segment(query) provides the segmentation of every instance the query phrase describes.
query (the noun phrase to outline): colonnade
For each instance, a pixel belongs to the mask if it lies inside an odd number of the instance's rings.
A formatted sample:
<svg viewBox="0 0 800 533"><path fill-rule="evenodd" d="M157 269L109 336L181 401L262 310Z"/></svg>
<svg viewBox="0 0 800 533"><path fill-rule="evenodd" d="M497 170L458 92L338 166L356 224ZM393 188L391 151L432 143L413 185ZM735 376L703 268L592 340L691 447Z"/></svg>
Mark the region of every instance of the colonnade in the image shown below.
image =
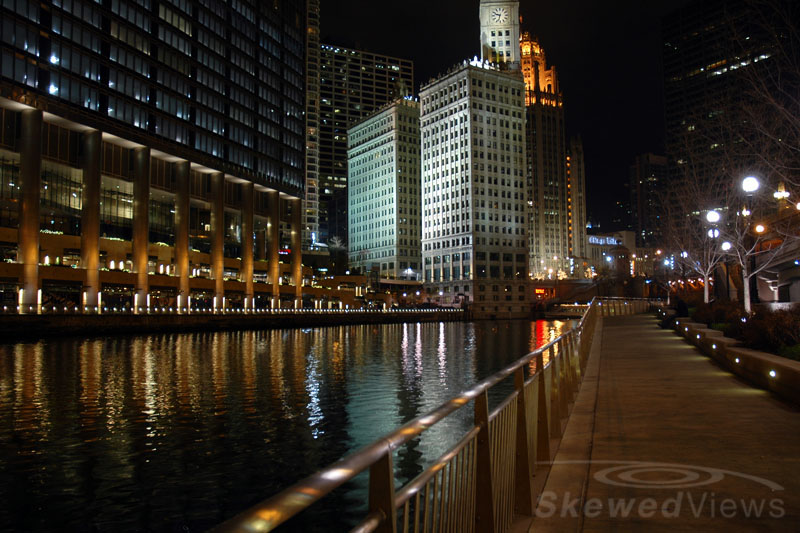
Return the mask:
<svg viewBox="0 0 800 533"><path fill-rule="evenodd" d="M20 312L34 312L41 307L40 272L40 219L43 113L37 109L21 110L20 155L19 179L21 190L19 210L18 262L22 263L21 286L19 297ZM80 164L83 175L80 251L80 267L83 272L83 310L93 313L101 308L100 254L102 139L101 131L89 129L81 134ZM149 253L150 147L132 148L133 209L131 255L132 270L135 276L133 296L133 312L148 312L150 281L148 270ZM177 305L179 310L190 310L190 182L190 161L181 160L174 163L175 191L174 222L175 226L174 257L176 275L179 279ZM224 251L225 229L225 174L215 171L211 176L211 276L214 280L213 307L215 311L225 311ZM280 192L267 189L269 218L267 235L257 234L255 252L260 260L268 260L271 307L280 307ZM255 186L253 182L242 183L241 223L242 247L241 271L244 287L244 309L254 309L254 208ZM302 307L301 207L299 198L288 198L291 209L291 244L292 250L291 277L294 284L294 307Z"/></svg>

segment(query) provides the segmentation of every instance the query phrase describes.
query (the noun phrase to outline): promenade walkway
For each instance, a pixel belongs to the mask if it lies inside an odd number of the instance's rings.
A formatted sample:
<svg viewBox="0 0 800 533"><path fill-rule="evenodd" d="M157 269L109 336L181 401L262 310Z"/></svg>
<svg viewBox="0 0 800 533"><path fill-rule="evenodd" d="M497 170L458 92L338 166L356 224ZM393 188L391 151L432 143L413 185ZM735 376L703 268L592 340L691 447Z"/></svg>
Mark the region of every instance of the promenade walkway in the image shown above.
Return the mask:
<svg viewBox="0 0 800 533"><path fill-rule="evenodd" d="M601 335L596 336L586 374L543 491L531 532L607 531L800 531L800 410L732 376L669 330L662 330L650 314L604 318Z"/></svg>

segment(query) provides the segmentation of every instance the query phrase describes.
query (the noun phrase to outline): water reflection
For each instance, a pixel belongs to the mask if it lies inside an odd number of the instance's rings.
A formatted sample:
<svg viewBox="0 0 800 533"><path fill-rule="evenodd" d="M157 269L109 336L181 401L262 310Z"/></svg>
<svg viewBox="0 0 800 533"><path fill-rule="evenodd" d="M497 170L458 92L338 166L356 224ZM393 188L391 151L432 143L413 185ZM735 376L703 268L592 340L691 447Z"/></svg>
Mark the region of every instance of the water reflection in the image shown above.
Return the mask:
<svg viewBox="0 0 800 533"><path fill-rule="evenodd" d="M183 334L84 340L66 339L0 346L0 499L0 528L16 530L204 530L432 408L561 333L567 323L521 322L367 325L315 329ZM438 456L471 421L469 408L396 452L398 481L407 482ZM338 530L363 500L361 480L348 485L333 501L317 510L303 529Z"/></svg>

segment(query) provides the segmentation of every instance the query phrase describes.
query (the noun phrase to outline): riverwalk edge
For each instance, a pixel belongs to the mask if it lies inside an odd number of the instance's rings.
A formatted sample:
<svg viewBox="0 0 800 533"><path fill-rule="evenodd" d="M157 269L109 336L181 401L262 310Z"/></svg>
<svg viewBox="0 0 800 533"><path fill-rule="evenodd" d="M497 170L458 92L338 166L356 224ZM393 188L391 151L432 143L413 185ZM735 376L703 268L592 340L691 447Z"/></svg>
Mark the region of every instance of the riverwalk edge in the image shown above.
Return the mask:
<svg viewBox="0 0 800 533"><path fill-rule="evenodd" d="M99 336L124 334L177 333L200 331L220 331L320 327L348 325L460 321L470 320L471 316L465 310L414 310L368 311L352 310L337 312L323 312L285 310L273 312L248 314L240 313L210 314L113 314L91 315L70 314L30 315L0 315L0 339L9 340L64 336Z"/></svg>

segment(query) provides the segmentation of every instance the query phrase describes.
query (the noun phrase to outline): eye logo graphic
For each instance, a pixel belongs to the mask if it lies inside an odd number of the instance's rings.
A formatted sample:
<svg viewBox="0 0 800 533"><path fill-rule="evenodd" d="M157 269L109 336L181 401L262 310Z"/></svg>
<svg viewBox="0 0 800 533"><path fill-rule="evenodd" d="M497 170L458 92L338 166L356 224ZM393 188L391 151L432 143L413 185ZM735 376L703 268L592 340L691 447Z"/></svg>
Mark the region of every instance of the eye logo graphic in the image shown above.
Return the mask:
<svg viewBox="0 0 800 533"><path fill-rule="evenodd" d="M764 486L773 491L783 491L784 487L767 479L739 472L710 467L670 463L638 461L556 461L552 464L578 464L611 465L594 473L593 476L596 481L609 485L623 487L649 489L685 489L709 485L722 481L727 476L738 477Z"/></svg>

